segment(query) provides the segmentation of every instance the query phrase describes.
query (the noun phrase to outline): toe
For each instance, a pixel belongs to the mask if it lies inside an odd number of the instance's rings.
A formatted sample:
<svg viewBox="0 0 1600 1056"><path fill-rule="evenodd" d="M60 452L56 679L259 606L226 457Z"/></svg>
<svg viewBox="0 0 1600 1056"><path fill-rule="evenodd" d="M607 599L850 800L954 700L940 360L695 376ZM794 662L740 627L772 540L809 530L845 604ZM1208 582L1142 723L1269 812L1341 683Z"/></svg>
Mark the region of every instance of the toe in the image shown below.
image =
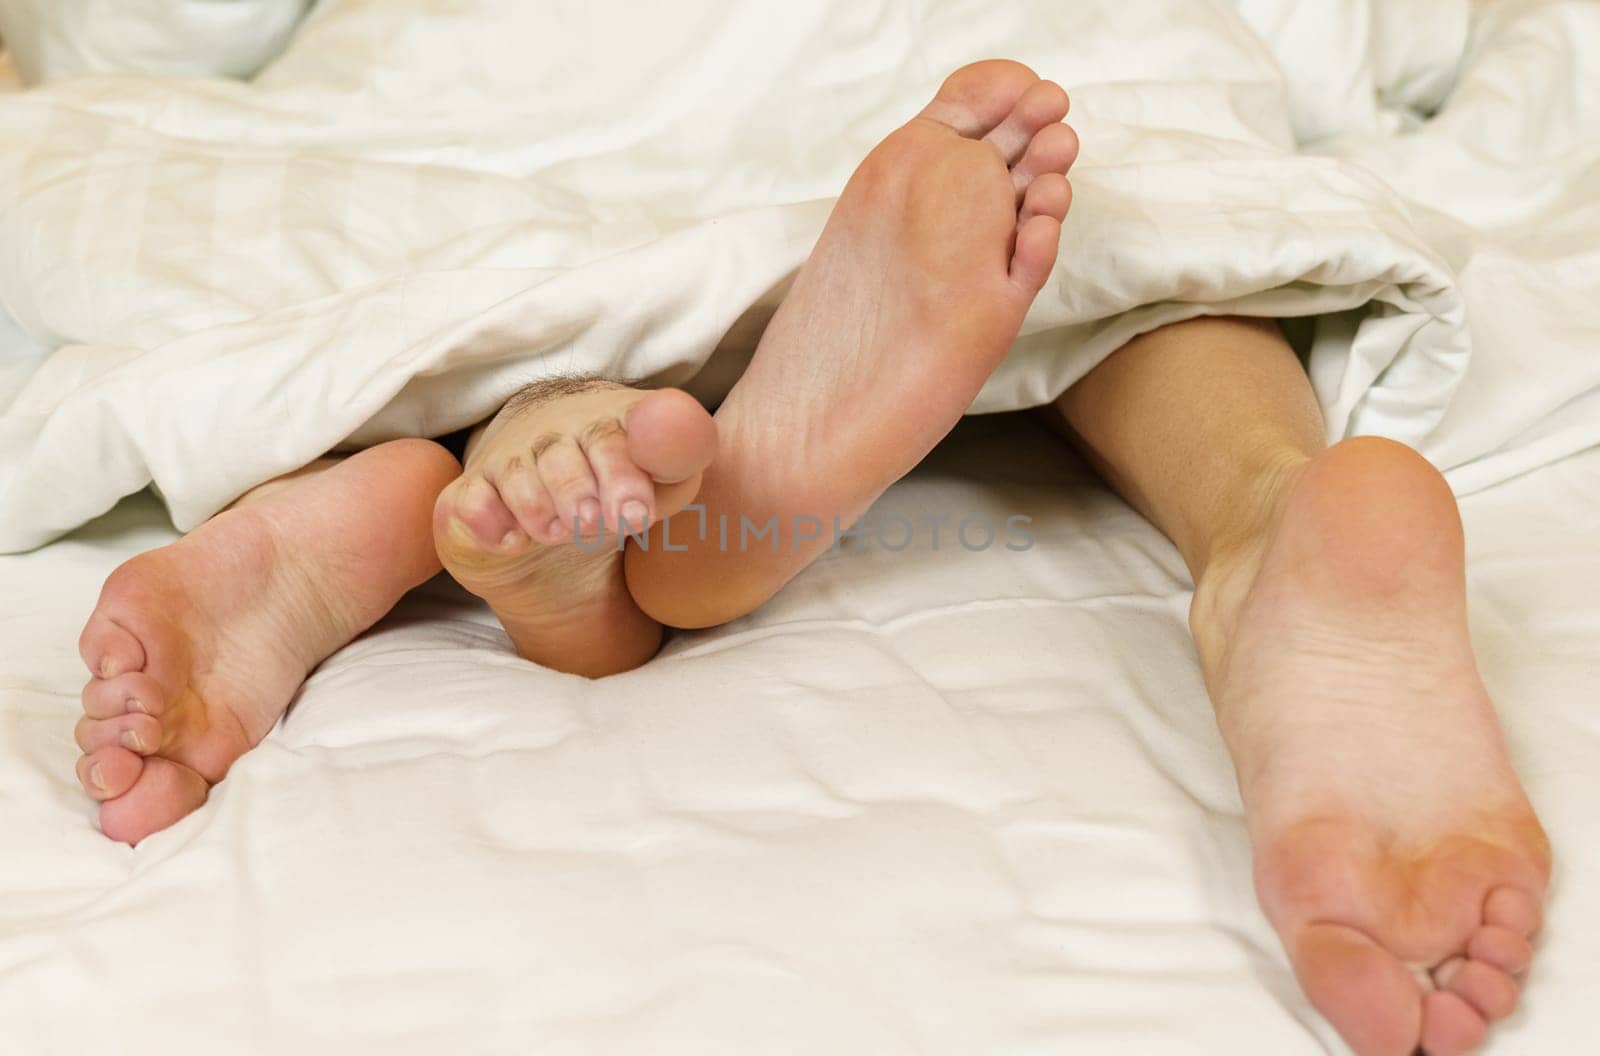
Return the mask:
<svg viewBox="0 0 1600 1056"><path fill-rule="evenodd" d="M121 796L102 803L100 809L100 826L107 837L133 845L152 833L169 826L204 803L210 786L194 770L162 757L152 757L147 762L137 782Z"/></svg>
<svg viewBox="0 0 1600 1056"><path fill-rule="evenodd" d="M626 423L630 460L659 484L673 484L685 481L701 473L711 462L717 447L717 431L712 417L700 403L687 393L674 389L653 391L629 410Z"/></svg>
<svg viewBox="0 0 1600 1056"><path fill-rule="evenodd" d="M669 516L694 499L699 489L701 475L714 458L718 442L717 430L713 418L697 400L680 390L662 389L651 393L629 410L626 420L629 458L656 483L652 513L657 519Z"/></svg>
<svg viewBox="0 0 1600 1056"><path fill-rule="evenodd" d="M632 461L627 436L620 422L613 419L597 422L580 437L580 442L596 479L603 520L609 530L637 534L648 527L653 518L654 486L649 476Z"/></svg>
<svg viewBox="0 0 1600 1056"><path fill-rule="evenodd" d="M1048 173L1034 180L1027 188L1019 213L1019 226L1035 216L1048 216L1060 223L1065 217L1071 203L1071 185L1065 176L1059 173Z"/></svg>
<svg viewBox="0 0 1600 1056"><path fill-rule="evenodd" d="M83 752L90 753L109 746L119 746L140 755L147 755L159 748L162 737L162 728L159 721L148 715L133 713L99 721L85 716L77 722L74 732L75 741Z"/></svg>
<svg viewBox="0 0 1600 1056"><path fill-rule="evenodd" d="M984 140L996 148L1008 165L1016 164L1021 159L1036 135L1047 126L1059 122L1066 115L1068 107L1067 93L1058 85L1050 81L1037 81L1024 92L1012 110L1000 123L984 136Z"/></svg>
<svg viewBox="0 0 1600 1056"><path fill-rule="evenodd" d="M91 679L84 689L81 698L85 714L94 719L108 719L130 712L156 716L165 712L167 704L166 695L153 677L142 671L123 674L111 679Z"/></svg>
<svg viewBox="0 0 1600 1056"><path fill-rule="evenodd" d="M1079 144L1076 132L1068 125L1056 123L1041 129L1028 145L1022 160L1012 168L1013 185L1019 194L1029 189L1032 183L1047 175L1065 175L1078 156Z"/></svg>
<svg viewBox="0 0 1600 1056"><path fill-rule="evenodd" d="M565 539L575 532L588 536L598 531L600 520L600 508L595 477L587 459L575 440L569 437L563 437L537 453L537 465L545 487L553 500L561 527L560 536Z"/></svg>
<svg viewBox="0 0 1600 1056"><path fill-rule="evenodd" d="M531 462L515 456L493 474L493 482L501 498L512 514L526 537L541 543L557 541L551 530L557 516L554 502L547 490L539 473ZM524 541L509 533L504 539L514 545Z"/></svg>
<svg viewBox="0 0 1600 1056"><path fill-rule="evenodd" d="M919 116L936 121L969 138L980 138L1006 119L1018 101L1040 79L1029 67L1007 60L985 60L959 68L945 80L935 97Z"/></svg>
<svg viewBox="0 0 1600 1056"><path fill-rule="evenodd" d="M1043 286L1053 268L1057 255L1062 224L1052 216L1036 215L1019 225L1010 268L1010 279L1030 301Z"/></svg>
<svg viewBox="0 0 1600 1056"><path fill-rule="evenodd" d="M1291 953L1298 979L1313 1004L1323 1013L1356 1052L1378 1056L1408 1056L1415 1047L1422 1021L1421 992L1409 971L1397 958L1355 929L1329 922L1304 927Z"/></svg>
<svg viewBox="0 0 1600 1056"><path fill-rule="evenodd" d="M1506 1017L1515 1010L1520 989L1510 975L1483 961L1468 958L1446 983L1445 989L1465 999L1482 1018L1492 1021Z"/></svg>
<svg viewBox="0 0 1600 1056"><path fill-rule="evenodd" d="M1539 901L1526 891L1516 887L1501 886L1494 889L1485 900L1483 919L1485 923L1507 929L1525 936L1532 936L1540 926L1542 914Z"/></svg>
<svg viewBox="0 0 1600 1056"><path fill-rule="evenodd" d="M1450 991L1435 991L1424 996L1420 1045L1425 1056L1458 1056L1481 1045L1487 1033L1487 1023L1465 999Z"/></svg>
<svg viewBox="0 0 1600 1056"><path fill-rule="evenodd" d="M99 678L112 678L124 672L141 670L145 662L144 651L136 636L98 611L92 614L81 635L79 645L80 655L91 672Z"/></svg>
<svg viewBox="0 0 1600 1056"><path fill-rule="evenodd" d="M1472 937L1466 949L1470 958L1489 964L1513 976L1527 970L1531 964L1533 956L1532 946L1522 934L1507 928L1491 925L1480 928Z"/></svg>
<svg viewBox="0 0 1600 1056"><path fill-rule="evenodd" d="M76 765L77 775L86 792L94 799L105 800L121 795L134 785L144 766L144 760L132 751L116 746L108 746L81 757Z"/></svg>
<svg viewBox="0 0 1600 1056"><path fill-rule="evenodd" d="M448 531L455 525L461 526L478 546L488 549L500 549L520 531L517 521L492 483L478 472L463 475L442 493L435 507L435 528Z"/></svg>

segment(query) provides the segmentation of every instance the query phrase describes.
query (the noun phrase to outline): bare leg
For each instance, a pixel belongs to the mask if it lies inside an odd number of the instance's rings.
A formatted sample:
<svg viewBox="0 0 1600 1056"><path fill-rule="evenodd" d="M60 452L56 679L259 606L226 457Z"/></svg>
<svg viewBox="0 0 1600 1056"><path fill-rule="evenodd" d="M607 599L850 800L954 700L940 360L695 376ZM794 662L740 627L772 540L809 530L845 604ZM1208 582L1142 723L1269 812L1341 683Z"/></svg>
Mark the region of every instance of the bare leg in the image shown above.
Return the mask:
<svg viewBox="0 0 1600 1056"><path fill-rule="evenodd" d="M100 802L100 825L107 835L131 844L171 824L203 803L211 786L276 724L311 668L387 613L404 592L440 570L431 540L430 515L435 497L460 469L447 451L428 441L400 439L338 461L324 460L261 486L172 545L134 557L111 573L81 635L80 652L91 674L75 736L84 753L76 770L87 792Z"/></svg>
<svg viewBox="0 0 1600 1056"><path fill-rule="evenodd" d="M1257 891L1308 995L1361 1056L1444 1056L1469 1050L1515 1005L1550 866L1547 844L1510 764L1495 715L1474 664L1466 624L1462 533L1453 497L1438 472L1406 446L1369 437L1324 448L1322 423L1308 381L1274 324L1220 318L1181 324L1139 337L1058 400L1058 421L1115 488L1175 542L1198 584L1189 619L1220 727L1235 763L1255 855Z"/></svg>

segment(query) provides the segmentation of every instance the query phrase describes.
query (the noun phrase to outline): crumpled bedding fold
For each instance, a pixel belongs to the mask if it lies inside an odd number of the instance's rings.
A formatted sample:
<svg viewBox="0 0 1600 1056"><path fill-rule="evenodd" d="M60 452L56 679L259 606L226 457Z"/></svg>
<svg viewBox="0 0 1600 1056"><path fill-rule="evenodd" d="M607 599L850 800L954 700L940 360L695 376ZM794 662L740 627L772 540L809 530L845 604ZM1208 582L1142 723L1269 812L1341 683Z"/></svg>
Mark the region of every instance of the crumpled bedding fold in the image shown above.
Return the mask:
<svg viewBox="0 0 1600 1056"><path fill-rule="evenodd" d="M1600 441L1593 246L1600 243L1600 100L1578 91L1515 135L1552 140L1509 157L1495 149L1518 105L1552 107L1551 77L1592 84L1600 62L1600 12L1579 3L1489 5L1414 0L1407 17L1354 0L1341 5L1366 33L1308 33L1283 4L967 2L685 3L653 7L500 1L350 0L320 9L254 82L144 77L83 77L0 98L0 303L30 339L52 349L0 416L0 551L34 548L153 482L185 529L250 487L335 447L451 430L488 416L515 387L553 372L592 371L686 386L711 402L726 388L857 160L965 61L1014 56L1069 87L1083 147L1060 260L1012 352L972 407L979 413L1049 401L1133 334L1198 313L1314 317L1307 362L1333 436L1378 432L1418 445L1468 491ZM1304 85L1353 84L1308 114Z"/></svg>

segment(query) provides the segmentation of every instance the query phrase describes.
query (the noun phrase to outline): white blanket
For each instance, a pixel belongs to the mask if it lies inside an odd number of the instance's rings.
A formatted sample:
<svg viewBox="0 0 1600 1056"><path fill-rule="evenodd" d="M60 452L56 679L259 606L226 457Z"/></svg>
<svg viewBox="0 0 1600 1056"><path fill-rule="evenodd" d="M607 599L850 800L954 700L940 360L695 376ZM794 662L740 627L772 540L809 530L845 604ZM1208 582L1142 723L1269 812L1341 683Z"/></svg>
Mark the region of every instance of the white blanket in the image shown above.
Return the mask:
<svg viewBox="0 0 1600 1056"><path fill-rule="evenodd" d="M1467 491L1600 440L1600 360L1593 354L1600 183L1600 11L1585 3L1513 3L1489 10L1497 32L1471 32L1464 2L1326 4L1322 26L1278 2L1231 5L1180 0L1135 3L683 0L670 5L506 0L345 0L318 8L290 47L252 83L123 76L70 80L0 97L0 303L31 339L53 350L0 418L0 550L36 547L153 481L186 528L250 486L337 446L451 430L486 416L519 384L554 371L598 371L684 385L715 400L817 233L850 169L878 138L921 106L950 68L981 56L1012 55L1070 87L1084 147L1060 262L1011 355L973 406L987 412L1046 402L1135 332L1201 312L1317 316L1309 363L1333 435L1376 431L1420 445ZM1297 154L1295 133L1318 137L1319 156ZM1442 113L1424 124L1415 112L1448 94Z"/></svg>

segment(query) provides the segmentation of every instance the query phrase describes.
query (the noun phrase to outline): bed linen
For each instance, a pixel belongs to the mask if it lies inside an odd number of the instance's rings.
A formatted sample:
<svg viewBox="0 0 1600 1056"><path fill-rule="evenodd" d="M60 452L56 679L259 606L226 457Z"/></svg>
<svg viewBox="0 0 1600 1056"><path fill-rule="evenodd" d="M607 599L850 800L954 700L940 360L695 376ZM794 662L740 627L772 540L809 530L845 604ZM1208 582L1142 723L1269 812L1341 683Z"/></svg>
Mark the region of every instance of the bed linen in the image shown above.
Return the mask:
<svg viewBox="0 0 1600 1056"><path fill-rule="evenodd" d="M71 773L79 668L72 637L116 561L174 536L158 503L144 495L39 553L1 558L0 772L0 1051L29 1056L333 1053L1010 1054L1301 1056L1346 1052L1305 1003L1254 900L1239 801L1186 635L1187 580L1175 551L1029 420L975 418L880 503L868 524L931 514L1029 515L1036 546L1022 553L919 541L899 554L870 542L824 558L760 613L718 630L674 636L660 660L632 674L591 683L519 662L486 611L443 580L432 583L314 674L281 727L239 763L198 813L131 850L103 839ZM1495 1034L1488 1056L1583 1052L1600 983L1600 716L1594 692L1600 624L1600 451L1590 451L1465 498L1474 642L1523 775L1558 853L1545 935L1523 1010Z"/></svg>
<svg viewBox="0 0 1600 1056"><path fill-rule="evenodd" d="M1600 296L1595 5L1573 2L1272 4L750 4L724 26L694 2L631 10L640 45L605 57L589 41L618 37L606 5L325 2L284 55L251 84L147 76L69 80L24 93L0 58L0 550L43 547L0 564L0 1053L557 1053L989 1053L1294 1056L1347 1051L1302 999L1253 897L1238 799L1185 632L1188 582L1172 548L1026 419L972 418L871 515L1031 516L1032 549L854 545L817 563L764 610L725 628L676 636L651 667L593 684L520 663L483 607L440 579L317 671L284 721L191 818L129 850L101 838L71 773L80 671L73 641L107 572L253 483L328 447L445 430L481 414L517 384L551 370L616 369L715 396L726 386L857 158L964 59L1011 53L1069 85L1085 148L1062 264L978 411L1041 403L1134 332L1204 310L1293 315L1333 433L1381 432L1420 444L1464 495L1475 647L1525 781L1558 850L1546 933L1524 1009L1495 1034L1489 1056L1569 1052L1589 1037L1600 979L1600 706L1600 463L1595 344ZM538 88L581 87L558 114ZM489 42L473 25L487 13L511 28Z"/></svg>
<svg viewBox="0 0 1600 1056"><path fill-rule="evenodd" d="M1405 0L1405 16L1352 0L1319 8L1368 32L1338 36L1282 14L1307 5L1150 0L1142 4L877 0L629 5L507 0L346 0L317 7L281 56L250 83L165 77L82 77L0 97L0 300L28 335L55 350L0 419L0 550L34 547L153 482L186 528L245 490L334 447L454 429L484 416L520 383L554 372L603 371L683 385L714 400L814 239L850 169L878 138L921 106L950 68L981 56L1013 55L1069 86L1084 147L1059 266L975 411L1007 410L1046 402L1135 332L1203 311L1317 317L1308 358L1333 436L1375 431L1421 446L1466 492L1600 440L1600 362L1593 353L1600 216L1600 8L1584 2L1504 2L1469 20L1466 4ZM1491 310L1465 310L1480 286Z"/></svg>
<svg viewBox="0 0 1600 1056"><path fill-rule="evenodd" d="M313 0L0 0L0 34L20 71L30 84L105 72L248 76L281 51Z"/></svg>

